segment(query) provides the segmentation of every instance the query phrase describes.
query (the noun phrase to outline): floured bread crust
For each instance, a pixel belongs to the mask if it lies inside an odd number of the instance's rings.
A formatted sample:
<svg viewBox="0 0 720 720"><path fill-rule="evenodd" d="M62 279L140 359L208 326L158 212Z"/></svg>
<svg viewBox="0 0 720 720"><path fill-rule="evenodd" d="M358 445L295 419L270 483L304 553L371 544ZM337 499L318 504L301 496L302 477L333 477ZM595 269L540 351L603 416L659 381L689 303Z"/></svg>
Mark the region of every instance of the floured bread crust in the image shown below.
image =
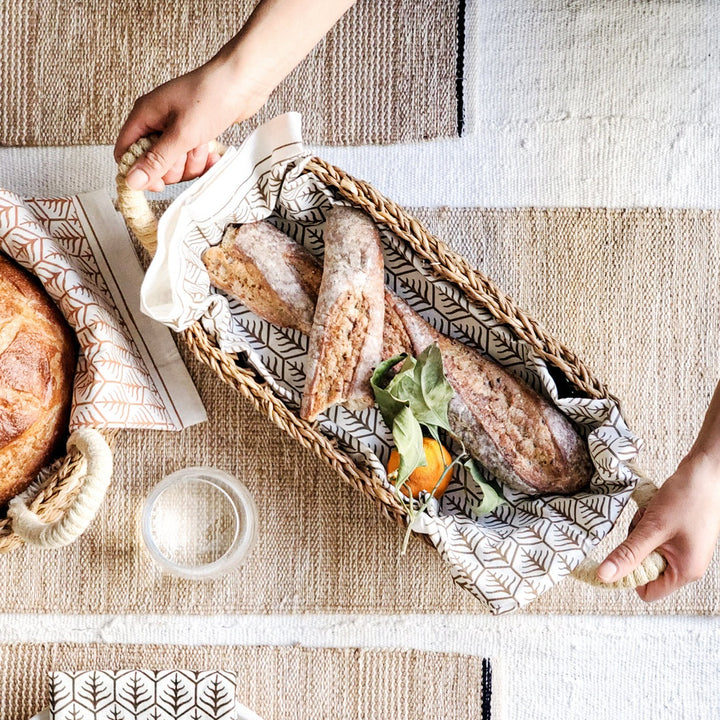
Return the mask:
<svg viewBox="0 0 720 720"><path fill-rule="evenodd" d="M373 402L369 379L382 353L384 318L384 269L379 233L373 221L361 210L335 205L327 214L324 234L325 253L322 278L311 331L306 380L300 414L303 418L311 421L333 404L342 403L353 409L371 406Z"/></svg>
<svg viewBox="0 0 720 720"><path fill-rule="evenodd" d="M38 473L59 451L66 436L72 395L72 384L76 361L76 344L74 336L64 319L38 282L13 262L0 253L0 508L29 485Z"/></svg>
<svg viewBox="0 0 720 720"><path fill-rule="evenodd" d="M322 275L322 268L307 250L269 223L265 221L238 226L232 225L226 229L221 244L205 251L202 258L213 284L236 298L258 315L278 326L296 328L306 334L310 333Z"/></svg>
<svg viewBox="0 0 720 720"><path fill-rule="evenodd" d="M310 252L266 221L239 226L231 225L226 230L221 244L205 251L202 259L208 271L212 284L238 300L260 317L280 327L293 328L309 336L322 277L322 267ZM389 291L384 292L385 303L382 358L386 359L402 353L412 353L412 345L405 329L390 301Z"/></svg>

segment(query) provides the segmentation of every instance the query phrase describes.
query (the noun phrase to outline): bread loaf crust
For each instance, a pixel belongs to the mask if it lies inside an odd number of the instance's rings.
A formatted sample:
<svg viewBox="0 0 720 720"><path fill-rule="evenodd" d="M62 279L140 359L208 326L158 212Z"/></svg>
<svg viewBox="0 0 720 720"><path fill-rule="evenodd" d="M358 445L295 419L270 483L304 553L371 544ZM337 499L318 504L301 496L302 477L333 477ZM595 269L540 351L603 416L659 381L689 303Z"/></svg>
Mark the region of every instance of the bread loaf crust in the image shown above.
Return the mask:
<svg viewBox="0 0 720 720"><path fill-rule="evenodd" d="M0 508L30 484L37 474L58 452L67 432L72 393L72 384L77 354L75 337L63 318L38 281L0 253Z"/></svg>
<svg viewBox="0 0 720 720"><path fill-rule="evenodd" d="M220 244L205 251L202 258L213 284L239 300L254 312L279 327L294 327L310 335L323 269L308 251L268 222L263 221L238 226L233 224L227 228Z"/></svg>
<svg viewBox="0 0 720 720"><path fill-rule="evenodd" d="M205 251L202 257L212 284L238 300L254 313L279 327L293 328L309 336L322 277L322 266L309 251L266 221L239 226L232 225L227 228L220 244ZM384 320L382 358L387 358L412 351L412 345L403 325L393 307L389 291L384 290ZM269 273L268 265L274 266Z"/></svg>
<svg viewBox="0 0 720 720"><path fill-rule="evenodd" d="M372 406L373 402L369 379L381 355L384 323L384 269L379 233L373 221L361 210L335 205L327 214L323 236L325 248L323 271L310 337L305 385L300 416L311 421L330 406L339 403L355 409Z"/></svg>

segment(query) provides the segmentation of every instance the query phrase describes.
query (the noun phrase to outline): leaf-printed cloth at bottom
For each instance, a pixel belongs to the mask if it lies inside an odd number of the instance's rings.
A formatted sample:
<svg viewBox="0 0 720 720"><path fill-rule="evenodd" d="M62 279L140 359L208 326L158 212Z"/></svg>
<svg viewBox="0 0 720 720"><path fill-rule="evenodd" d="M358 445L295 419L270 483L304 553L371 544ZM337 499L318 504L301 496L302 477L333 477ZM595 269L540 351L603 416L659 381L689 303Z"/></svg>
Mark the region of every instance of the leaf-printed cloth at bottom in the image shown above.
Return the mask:
<svg viewBox="0 0 720 720"><path fill-rule="evenodd" d="M93 670L79 671L54 671L49 675L49 720L261 720L258 715L238 702L236 695L237 679L235 673L224 671L152 670L131 669L118 671Z"/></svg>

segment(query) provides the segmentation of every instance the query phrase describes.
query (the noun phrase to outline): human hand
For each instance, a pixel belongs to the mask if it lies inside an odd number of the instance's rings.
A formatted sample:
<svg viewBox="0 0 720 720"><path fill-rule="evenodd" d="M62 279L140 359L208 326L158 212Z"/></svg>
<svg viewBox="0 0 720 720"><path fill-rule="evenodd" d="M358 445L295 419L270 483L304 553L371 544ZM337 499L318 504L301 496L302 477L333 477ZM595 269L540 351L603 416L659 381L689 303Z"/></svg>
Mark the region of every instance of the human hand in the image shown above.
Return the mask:
<svg viewBox="0 0 720 720"><path fill-rule="evenodd" d="M686 584L701 578L711 561L720 530L720 466L706 456L691 454L682 461L674 474L666 480L644 510L638 511L633 519L627 539L610 553L598 568L597 577L604 582L615 582L635 570L653 550L657 550L667 560L667 567L658 579L637 588L638 595L648 603L666 596Z"/></svg>
<svg viewBox="0 0 720 720"><path fill-rule="evenodd" d="M126 182L131 189L161 191L165 185L195 178L202 174L219 159L218 153L210 151L208 143L236 122L240 122L252 116L266 102L267 94L257 88L243 86L245 79L230 62L215 58L205 65L187 74L171 80L138 99L120 132L114 150L115 161L119 162L123 154L132 143L153 132L161 132L158 142L137 161L127 176Z"/></svg>
<svg viewBox="0 0 720 720"><path fill-rule="evenodd" d="M160 86L137 101L119 134L114 151L116 163L132 143L151 132L162 132L158 142L136 162L125 180L131 189L159 191L167 184L198 177L219 158L209 151L207 143L234 123L248 119L260 109L274 89L297 65L355 0L260 0L241 30L208 63L193 71Z"/></svg>

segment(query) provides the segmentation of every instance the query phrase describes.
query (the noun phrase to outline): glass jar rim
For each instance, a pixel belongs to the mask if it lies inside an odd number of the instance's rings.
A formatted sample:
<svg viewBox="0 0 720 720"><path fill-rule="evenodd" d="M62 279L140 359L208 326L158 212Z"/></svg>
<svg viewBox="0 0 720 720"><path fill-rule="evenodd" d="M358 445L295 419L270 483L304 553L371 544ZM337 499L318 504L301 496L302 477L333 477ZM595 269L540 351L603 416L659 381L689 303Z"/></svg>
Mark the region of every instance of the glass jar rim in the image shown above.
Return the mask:
<svg viewBox="0 0 720 720"><path fill-rule="evenodd" d="M168 475L153 487L144 504L141 516L141 531L144 542L151 556L163 570L180 577L201 580L215 578L239 566L247 557L257 538L257 509L253 498L246 486L237 478L216 468L205 466L194 466L181 469ZM166 491L181 484L198 481L207 483L224 494L233 508L235 524L235 531L233 539L223 554L212 562L194 566L174 562L162 553L153 535L151 524L153 510L157 502Z"/></svg>

